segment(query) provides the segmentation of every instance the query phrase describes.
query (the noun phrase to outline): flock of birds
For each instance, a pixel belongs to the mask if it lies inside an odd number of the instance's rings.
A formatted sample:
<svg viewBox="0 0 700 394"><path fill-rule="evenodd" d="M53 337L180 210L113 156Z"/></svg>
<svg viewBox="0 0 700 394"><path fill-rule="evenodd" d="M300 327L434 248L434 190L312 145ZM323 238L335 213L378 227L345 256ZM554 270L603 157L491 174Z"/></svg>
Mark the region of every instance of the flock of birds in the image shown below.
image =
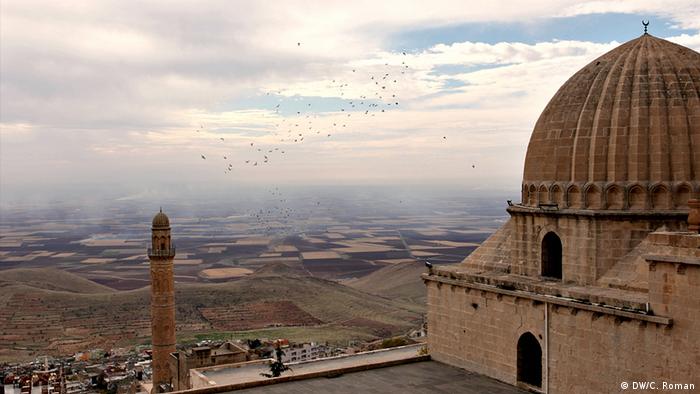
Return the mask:
<svg viewBox="0 0 700 394"><path fill-rule="evenodd" d="M274 158L283 157L291 146L309 141L310 137L319 137L330 138L337 132L347 130L351 122L359 117L372 117L392 109L398 108L400 104L398 93L401 77L410 68L403 60L400 65L396 64L385 63L382 72L367 75L365 82L360 86L353 86L348 82L337 79L331 80L328 87L336 90L337 94L341 99L341 104L335 109L332 124L319 124L319 114L315 109L312 103L305 103L304 109L296 108L291 117L281 117L271 134L277 141L277 146L266 146L255 141L248 142L248 148L253 158L235 158L230 155L221 155L224 162L224 173L233 172L237 165L256 167L271 164ZM284 103L278 103L271 109L278 116L286 110ZM365 94L358 95L350 92L356 88L366 88ZM212 159L211 155L201 154L201 160ZM202 123L195 132L199 133L206 130ZM218 137L220 144L226 144L226 138ZM352 74L357 73L357 69L351 69ZM299 105L295 103L287 107L296 107ZM266 92L267 97L272 93Z"/></svg>
<svg viewBox="0 0 700 394"><path fill-rule="evenodd" d="M402 77L410 67L405 60L398 64L384 63L384 70L366 75L365 83L361 83L357 86L352 86L347 82L334 79L330 81L329 88L337 89L337 96L341 98L342 104L336 109L333 124L318 124L319 115L314 110L312 103L306 103L303 110L299 109L290 117L282 117L270 134L277 138L278 146L267 146L253 141L248 143L248 150L253 154L252 158L236 158L238 165L256 167L271 164L273 157L283 157L290 145L299 144L309 141L310 137L319 136L329 138L339 131L348 129L350 122L362 117L373 117L399 107L400 103L398 93ZM235 162L233 155L222 155L224 163L224 173L233 172ZM282 102L271 108L279 116L285 108ZM364 94L358 95L352 92L356 87L363 88ZM205 127L202 123L195 133L205 131ZM206 160L212 156L201 154L201 159ZM218 137L220 143L225 144L225 137ZM354 68L350 71L354 74L358 71ZM442 136L443 141L447 141L447 136ZM355 98L344 98L353 95ZM299 41L296 46L302 46ZM270 91L265 94L270 97ZM472 169L477 167L472 163ZM407 56L405 50L402 55Z"/></svg>
<svg viewBox="0 0 700 394"><path fill-rule="evenodd" d="M250 141L246 143L248 154L243 157L225 154L220 157L202 153L201 160L223 160L223 171L227 174L233 172L238 167L257 167L269 165L276 159L284 157L289 149L306 142L315 137L326 139L341 131L348 130L351 123L357 119L368 118L399 108L400 102L398 91L403 77L410 68L404 59L400 64L385 63L382 71L365 75L358 84L357 69L351 69L353 83L333 78L327 87L335 89L341 103L335 110L333 115L319 116L312 102L304 103L303 108L299 108L299 103L288 103L280 102L270 108L280 119L268 135L275 138L275 144L262 144L257 141ZM288 221L296 212L287 206L287 202L277 187L271 191L272 200L277 203L268 209L260 209L249 214L268 231L272 230L271 222ZM221 145L229 149L225 137L216 137ZM207 131L203 123L195 132L200 133ZM446 141L448 136L443 136L441 140ZM282 116L284 112L293 116ZM357 94L359 88L364 94ZM270 96L272 92L267 92L265 96ZM401 52L405 58L407 52ZM296 46L302 46L299 41ZM472 169L477 167L472 163Z"/></svg>
<svg viewBox="0 0 700 394"><path fill-rule="evenodd" d="M288 201L277 186L272 189L268 190L269 196L266 207L251 211L247 214L252 218L259 228L263 229L267 234L275 229L279 231L281 229L276 227L287 228L290 223L295 223L291 219L300 212L288 206Z"/></svg>
<svg viewBox="0 0 700 394"><path fill-rule="evenodd" d="M247 223L253 225L252 229L259 234L282 236L299 234L304 232L307 228L305 225L307 219L317 214L322 207L322 202L317 198L310 198L307 196L301 198L297 197L291 201L282 191L279 187L274 187L267 190L261 195L255 197L257 207L246 209L242 214L250 219Z"/></svg>

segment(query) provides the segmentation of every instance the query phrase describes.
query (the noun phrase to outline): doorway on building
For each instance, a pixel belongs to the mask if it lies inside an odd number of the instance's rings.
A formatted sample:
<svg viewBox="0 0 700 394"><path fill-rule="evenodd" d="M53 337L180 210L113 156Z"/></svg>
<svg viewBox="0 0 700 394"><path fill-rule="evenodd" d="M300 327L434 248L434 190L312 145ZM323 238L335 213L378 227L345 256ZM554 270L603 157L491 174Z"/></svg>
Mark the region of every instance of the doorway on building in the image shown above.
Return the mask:
<svg viewBox="0 0 700 394"><path fill-rule="evenodd" d="M526 332L519 338L517 346L517 381L536 387L542 387L542 351L539 342L532 333Z"/></svg>
<svg viewBox="0 0 700 394"><path fill-rule="evenodd" d="M560 238L553 232L548 232L542 240L541 251L541 276L559 279L562 279L562 244Z"/></svg>

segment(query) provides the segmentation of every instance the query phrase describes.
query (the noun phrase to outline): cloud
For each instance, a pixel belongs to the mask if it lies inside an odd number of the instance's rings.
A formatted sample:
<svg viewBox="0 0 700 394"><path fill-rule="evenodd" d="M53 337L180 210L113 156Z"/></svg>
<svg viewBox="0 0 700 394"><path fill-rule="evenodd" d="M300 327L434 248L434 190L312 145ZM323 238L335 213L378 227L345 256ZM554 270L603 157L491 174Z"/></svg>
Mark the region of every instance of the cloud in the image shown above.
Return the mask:
<svg viewBox="0 0 700 394"><path fill-rule="evenodd" d="M622 1L618 2L534 1L521 8L500 0L471 6L461 1L433 2L271 2L187 1L135 3L119 1L65 3L33 1L3 2L0 29L0 122L0 180L6 187L28 183L95 182L118 179L122 184L135 183L241 180L312 182L385 178L398 182L428 178L518 186L526 144L534 121L555 90L578 69L619 43L551 40L530 44L519 42L482 43L456 40L407 53L389 49L392 36L405 30L481 22L511 23L607 12L646 13L667 17L682 28L699 29L697 2ZM251 142L266 149L285 148L284 159L276 151L269 167L238 167L233 174L222 174L223 156L235 157L238 164L260 156L249 148ZM340 112L341 99L383 103L388 111L365 117L361 111ZM282 140L288 132L280 125L285 118L290 122L315 122L303 144ZM673 36L671 40L699 50L700 33ZM293 110L275 111L274 104L314 105L297 119ZM386 83L394 97L384 95L376 81L387 73L392 77ZM475 160L483 171L465 171Z"/></svg>
<svg viewBox="0 0 700 394"><path fill-rule="evenodd" d="M603 1L586 1L571 5L563 9L559 14L563 17L599 13L636 13L662 16L674 20L679 28L690 29L700 29L700 7L697 2L680 0L663 1L649 0L607 0Z"/></svg>

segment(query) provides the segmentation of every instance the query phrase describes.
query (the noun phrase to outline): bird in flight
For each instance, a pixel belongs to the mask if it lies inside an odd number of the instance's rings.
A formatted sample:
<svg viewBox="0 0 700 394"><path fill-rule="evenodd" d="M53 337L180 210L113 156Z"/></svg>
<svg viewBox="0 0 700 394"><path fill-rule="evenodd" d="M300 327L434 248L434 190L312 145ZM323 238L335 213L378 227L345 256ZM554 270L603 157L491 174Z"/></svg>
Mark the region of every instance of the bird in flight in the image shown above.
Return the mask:
<svg viewBox="0 0 700 394"><path fill-rule="evenodd" d="M379 116L399 106L399 97L395 90L399 85L398 78L387 71L396 66L402 74L409 69L406 56L399 66L385 62L386 70L382 73L375 75L369 73L362 76L372 90L367 92L356 99L345 89L354 84L338 79L332 79L330 87L340 89L337 93L341 96L347 95L336 108L340 110L338 115L347 115L348 124L352 118L352 112L357 111L355 119L364 112L365 118ZM315 134L319 137L324 133L328 139L339 130L347 129L347 124L328 122L334 125L331 130L325 130L312 122L310 118L318 119L311 111L315 107L312 102L307 101L303 113L300 108L296 108L296 117L283 117L274 124L274 129L270 134L274 136L284 136L285 138L274 138L284 143L306 143L312 140ZM256 157L249 160L244 160L248 166L266 166L274 162L274 154L285 156L286 151L280 146L265 146L259 141L249 141L251 154L257 151ZM269 105L277 116L281 115L281 101ZM221 155L226 161L225 172L231 172L233 168L227 155ZM356 67L348 67L353 74L360 74L364 71ZM194 130L198 133L208 129L201 122L198 129L195 125ZM266 91L264 95L282 94L282 90ZM288 128L287 135L283 134L283 128ZM307 118L308 124L304 125L303 117ZM407 56L407 51L403 50L400 54ZM225 137L219 137L220 141L225 143ZM206 156L202 154L202 159L207 160ZM297 46L301 47L301 42L297 42ZM369 100L379 100L373 103ZM369 77L369 82L364 78ZM447 138L443 136L445 143ZM307 134L302 134L306 130Z"/></svg>

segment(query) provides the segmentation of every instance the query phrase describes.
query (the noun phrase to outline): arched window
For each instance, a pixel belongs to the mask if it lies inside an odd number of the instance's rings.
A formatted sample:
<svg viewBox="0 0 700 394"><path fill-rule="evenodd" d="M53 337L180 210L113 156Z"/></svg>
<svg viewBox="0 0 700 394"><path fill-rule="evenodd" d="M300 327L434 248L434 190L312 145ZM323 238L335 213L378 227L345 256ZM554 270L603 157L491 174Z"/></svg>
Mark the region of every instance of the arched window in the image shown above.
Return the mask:
<svg viewBox="0 0 700 394"><path fill-rule="evenodd" d="M567 206L570 208L580 208L581 206L581 198L579 189L575 186L572 186L568 189L567 194Z"/></svg>
<svg viewBox="0 0 700 394"><path fill-rule="evenodd" d="M640 210L645 209L646 205L646 196L645 191L640 185L634 185L629 191L629 208L633 210Z"/></svg>
<svg viewBox="0 0 700 394"><path fill-rule="evenodd" d="M539 189L538 198L538 204L544 204L549 203L549 201L548 190L546 186L542 185L541 185Z"/></svg>
<svg viewBox="0 0 700 394"><path fill-rule="evenodd" d="M688 201L692 193L690 185L685 184L678 186L676 193L676 209L688 209Z"/></svg>
<svg viewBox="0 0 700 394"><path fill-rule="evenodd" d="M586 208L593 209L600 209L601 200L601 196L600 189L594 185L590 185L585 191L585 204Z"/></svg>
<svg viewBox="0 0 700 394"><path fill-rule="evenodd" d="M624 202L622 190L619 186L613 185L607 189L606 197L607 207L609 209L623 209L624 205Z"/></svg>
<svg viewBox="0 0 700 394"><path fill-rule="evenodd" d="M551 195L551 202L557 204L559 208L563 208L564 207L563 194L561 188L557 185L552 186L550 193Z"/></svg>
<svg viewBox="0 0 700 394"><path fill-rule="evenodd" d="M542 240L541 255L541 275L547 277L562 279L562 244L560 238L553 232L548 232Z"/></svg>
<svg viewBox="0 0 700 394"><path fill-rule="evenodd" d="M538 387L542 387L542 351L539 343L533 334L526 332L519 338L517 346L517 381L533 386Z"/></svg>
<svg viewBox="0 0 700 394"><path fill-rule="evenodd" d="M655 209L667 209L671 208L671 195L669 191L666 187L662 185L657 185L652 191L651 198L652 196L652 207Z"/></svg>

